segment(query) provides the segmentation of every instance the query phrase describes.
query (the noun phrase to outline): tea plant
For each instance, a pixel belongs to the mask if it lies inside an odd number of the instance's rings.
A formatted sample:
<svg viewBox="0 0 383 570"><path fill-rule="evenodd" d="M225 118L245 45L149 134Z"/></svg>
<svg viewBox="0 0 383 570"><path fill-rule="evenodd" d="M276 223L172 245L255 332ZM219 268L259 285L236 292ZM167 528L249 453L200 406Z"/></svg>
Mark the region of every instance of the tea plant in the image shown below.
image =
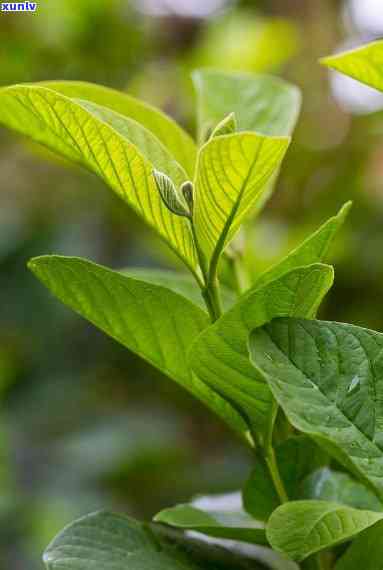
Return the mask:
<svg viewBox="0 0 383 570"><path fill-rule="evenodd" d="M75 82L52 82L18 85L0 90L0 122L98 175L152 227L178 256L191 273L136 269L114 271L83 259L53 255L31 259L29 268L60 300L190 391L224 420L254 452L254 468L242 492L243 507L226 511L203 509L192 502L161 511L150 525L121 515L102 511L73 522L52 541L43 558L50 570L186 570L265 567L270 548L280 555L268 563L277 568L314 568L355 570L362 560L366 569L381 569L383 525L383 334L350 325L312 320L333 281L333 269L323 261L349 210L349 203L279 263L249 283L236 235L245 218L261 209L270 194L299 112L300 94L295 87L273 77L201 71L193 75L198 98L198 144L165 114L127 95L97 85ZM325 59L324 63L383 89L383 44L379 42L359 50ZM200 540L202 536L225 540L223 549ZM222 285L222 271L230 274L232 287ZM237 543L249 543L253 549L242 554ZM354 540L348 549L337 545ZM197 531L199 539L185 531ZM374 550L366 561L367 549Z"/></svg>

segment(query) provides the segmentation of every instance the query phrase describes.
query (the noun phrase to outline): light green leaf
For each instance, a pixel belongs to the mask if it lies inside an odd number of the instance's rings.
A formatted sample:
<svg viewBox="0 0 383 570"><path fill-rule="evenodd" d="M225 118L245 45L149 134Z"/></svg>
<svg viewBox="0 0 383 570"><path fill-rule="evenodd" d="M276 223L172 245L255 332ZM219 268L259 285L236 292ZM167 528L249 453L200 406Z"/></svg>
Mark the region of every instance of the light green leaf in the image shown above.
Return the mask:
<svg viewBox="0 0 383 570"><path fill-rule="evenodd" d="M158 109L125 93L99 85L85 82L67 81L48 81L37 84L48 88L68 97L76 99L84 99L128 117L139 123L154 134L164 145L179 164L183 166L190 178L193 176L197 149L193 140L175 121Z"/></svg>
<svg viewBox="0 0 383 570"><path fill-rule="evenodd" d="M382 519L383 514L365 510L359 510L336 503L321 501L293 501L278 507L270 517L266 530L267 538L274 549L297 561L301 561L310 555L327 548L334 546L352 538L364 530Z"/></svg>
<svg viewBox="0 0 383 570"><path fill-rule="evenodd" d="M203 146L198 156L195 185L195 200L193 217L198 242L206 257L211 273L215 272L220 255L227 244L234 236L246 215L252 210L267 188L267 183L280 164L290 142L287 137L266 137L252 133L241 133L213 138Z"/></svg>
<svg viewBox="0 0 383 570"><path fill-rule="evenodd" d="M336 502L359 509L365 509L375 511L383 511L382 505L376 496L366 487L345 473L333 471L327 467L315 471L304 480L301 486L300 492L300 496L293 498L312 499Z"/></svg>
<svg viewBox="0 0 383 570"><path fill-rule="evenodd" d="M301 98L300 91L294 86L273 76L252 74L232 73L213 70L199 70L192 75L197 94L197 112L199 141L206 140L206 134L211 130L230 113L235 113L239 131L254 131L266 135L279 136L290 135L294 128L299 112L301 104Z"/></svg>
<svg viewBox="0 0 383 570"><path fill-rule="evenodd" d="M249 565L248 561L221 549L204 545L198 546L191 543L183 543L163 534L153 525L143 524L123 515L106 512L99 512L84 517L67 526L50 544L44 554L44 560L47 570L219 570L259 569L258 564Z"/></svg>
<svg viewBox="0 0 383 570"><path fill-rule="evenodd" d="M370 528L361 533L355 540L343 556L340 558L335 566L335 570L383 570L383 522L379 522Z"/></svg>
<svg viewBox="0 0 383 570"><path fill-rule="evenodd" d="M73 162L80 164L99 176L151 226L155 228L162 237L193 271L196 271L197 262L194 245L188 220L172 215L163 203L156 187L152 173L153 166L164 172L177 182L182 180L185 176L180 166L172 159L167 160L167 150L158 143L157 163L151 164L142 151L150 146L151 151L156 144L155 136L132 120L119 116L119 122L124 121L135 142L130 141L108 123L102 120L80 103L45 87L21 85L0 90L0 122L44 145Z"/></svg>
<svg viewBox="0 0 383 570"><path fill-rule="evenodd" d="M320 61L322 64L332 68L383 92L383 40L379 40L368 44L358 48L323 58Z"/></svg>
<svg viewBox="0 0 383 570"><path fill-rule="evenodd" d="M142 268L128 268L120 271L123 275L167 288L180 295L186 298L207 313L206 305L201 294L201 290L194 279L190 274L167 270ZM222 287L221 290L223 307L226 311L235 304L237 297L231 290L226 287Z"/></svg>
<svg viewBox="0 0 383 570"><path fill-rule="evenodd" d="M218 136L221 136L235 133L237 129L237 124L236 119L234 113L229 113L223 120L219 122L217 126L213 130L210 138L214 138Z"/></svg>
<svg viewBox="0 0 383 570"><path fill-rule="evenodd" d="M318 472L318 467L324 465L327 459L327 455L311 440L303 435L289 438L276 447L277 464L289 499L314 498L323 498L321 497L307 495L303 497L301 488L303 480L313 471ZM262 457L257 457L255 466L243 490L243 506L256 520L267 521L272 512L279 506L280 500L277 494L267 466Z"/></svg>
<svg viewBox="0 0 383 570"><path fill-rule="evenodd" d="M295 428L311 436L349 469L376 489L381 498L383 494L383 445L382 416L383 334L347 324L296 319L277 319L253 332L250 341L251 359L256 369L268 383L276 399Z"/></svg>
<svg viewBox="0 0 383 570"><path fill-rule="evenodd" d="M190 349L189 359L195 378L211 388L233 404L247 420L249 427L258 432L258 437L261 443L271 426L272 400L271 393L262 375L256 371L249 361L247 345L249 332L256 327L265 323L277 316L288 315L313 316L321 301L333 282L333 271L331 267L319 264L313 265L293 270L267 286L256 290L252 289L243 296L233 308L200 334Z"/></svg>
<svg viewBox="0 0 383 570"><path fill-rule="evenodd" d="M298 267L321 261L326 257L336 235L341 228L347 216L352 205L352 202L347 202L340 210L338 214L329 219L321 226L301 244L280 261L262 274L255 282L255 286L260 287L279 277L284 273Z"/></svg>
<svg viewBox="0 0 383 570"><path fill-rule="evenodd" d="M233 512L202 510L190 504L183 504L163 510L154 517L155 522L163 523L171 526L184 529L193 530L212 537L240 541L255 544L265 545L268 544L264 528L251 517L243 511L237 511Z"/></svg>
<svg viewBox="0 0 383 570"><path fill-rule="evenodd" d="M184 297L162 286L132 278L79 258L55 256L43 256L30 260L29 266L36 276L65 304L84 317L107 334L143 358L184 387L237 429L243 429L243 422L230 405L196 378L192 377L187 361L188 350L192 342L209 323L207 314Z"/></svg>

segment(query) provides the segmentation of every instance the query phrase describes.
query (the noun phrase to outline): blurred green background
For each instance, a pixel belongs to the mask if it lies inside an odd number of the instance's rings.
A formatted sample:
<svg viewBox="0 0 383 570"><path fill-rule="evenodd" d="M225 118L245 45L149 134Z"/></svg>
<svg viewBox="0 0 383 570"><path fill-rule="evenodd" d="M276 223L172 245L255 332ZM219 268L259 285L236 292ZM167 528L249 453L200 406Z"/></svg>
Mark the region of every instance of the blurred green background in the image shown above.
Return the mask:
<svg viewBox="0 0 383 570"><path fill-rule="evenodd" d="M25 268L29 257L50 252L86 257L112 267L151 266L173 267L175 262L156 238L120 200L92 175L67 166L41 149L1 129L0 132L0 570L42 569L41 551L54 534L74 517L100 508L117 509L146 519L163 507L187 499L195 493L224 492L238 488L247 478L251 456L229 431L186 392L55 301ZM336 265L336 282L323 307L321 316L383 330L382 290L383 275L383 96L318 66L318 57L383 36L383 8L380 0L315 0L222 1L214 0L41 0L36 14L0 14L0 84L50 79L82 79L124 89L163 108L194 133L194 96L189 77L192 68L204 66L276 73L299 85L303 92L303 111L273 198L250 228L249 254L258 272L275 261L352 198L355 206L331 256Z"/></svg>

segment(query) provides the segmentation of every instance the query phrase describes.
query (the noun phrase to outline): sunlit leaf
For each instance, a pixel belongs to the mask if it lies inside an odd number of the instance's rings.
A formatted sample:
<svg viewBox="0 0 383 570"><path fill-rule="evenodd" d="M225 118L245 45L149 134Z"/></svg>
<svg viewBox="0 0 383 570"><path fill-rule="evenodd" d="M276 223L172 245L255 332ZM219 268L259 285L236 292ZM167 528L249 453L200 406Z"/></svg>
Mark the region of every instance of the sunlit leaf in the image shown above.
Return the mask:
<svg viewBox="0 0 383 570"><path fill-rule="evenodd" d="M383 92L383 41L372 42L361 47L327 57L321 59L321 63L347 75Z"/></svg>

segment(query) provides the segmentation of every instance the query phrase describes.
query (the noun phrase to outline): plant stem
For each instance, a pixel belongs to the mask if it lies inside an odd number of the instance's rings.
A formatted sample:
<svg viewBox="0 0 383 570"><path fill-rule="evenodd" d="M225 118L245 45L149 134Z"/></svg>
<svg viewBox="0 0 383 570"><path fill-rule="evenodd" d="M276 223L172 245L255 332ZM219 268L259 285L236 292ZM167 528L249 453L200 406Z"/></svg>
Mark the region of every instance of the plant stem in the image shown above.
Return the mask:
<svg viewBox="0 0 383 570"><path fill-rule="evenodd" d="M276 458L274 449L273 447L269 447L265 456L265 461L267 466L276 491L280 500L281 504L288 502L289 500L283 481L280 474Z"/></svg>
<svg viewBox="0 0 383 570"><path fill-rule="evenodd" d="M322 563L321 555L319 552L318 554L310 556L310 557L303 561L300 565L301 569L304 570L325 570L325 568L323 564Z"/></svg>

